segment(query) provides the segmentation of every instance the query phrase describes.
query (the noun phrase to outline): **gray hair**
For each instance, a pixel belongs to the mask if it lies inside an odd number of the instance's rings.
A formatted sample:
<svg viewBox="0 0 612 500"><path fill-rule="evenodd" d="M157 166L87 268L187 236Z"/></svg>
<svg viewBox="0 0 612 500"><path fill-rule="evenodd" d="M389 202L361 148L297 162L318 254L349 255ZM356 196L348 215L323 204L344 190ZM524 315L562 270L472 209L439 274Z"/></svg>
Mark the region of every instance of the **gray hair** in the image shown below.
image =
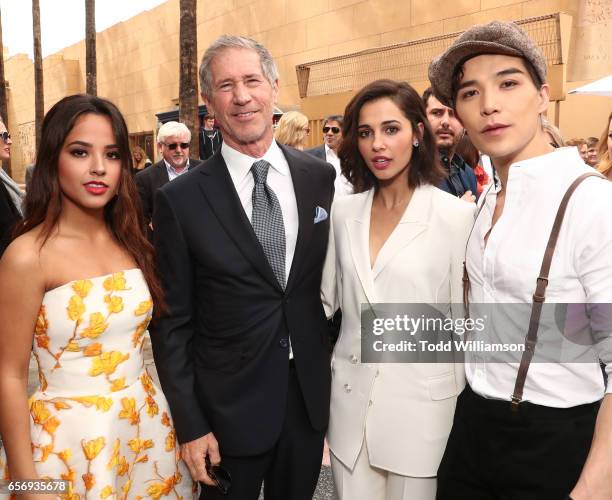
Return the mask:
<svg viewBox="0 0 612 500"><path fill-rule="evenodd" d="M208 48L204 54L199 69L199 76L201 92L204 98L210 99L213 85L212 74L210 67L214 58L224 50L232 48L240 48L254 51L259 55L261 64L262 73L272 86L278 78L278 70L272 56L266 47L253 39L241 36L227 35L222 35L213 42Z"/></svg>
<svg viewBox="0 0 612 500"><path fill-rule="evenodd" d="M172 136L176 136L184 134L188 134L188 139L187 143L191 141L191 133L188 127L184 124L179 122L174 121L170 121L163 124L159 129L157 135L157 143L159 144L164 143L166 138Z"/></svg>

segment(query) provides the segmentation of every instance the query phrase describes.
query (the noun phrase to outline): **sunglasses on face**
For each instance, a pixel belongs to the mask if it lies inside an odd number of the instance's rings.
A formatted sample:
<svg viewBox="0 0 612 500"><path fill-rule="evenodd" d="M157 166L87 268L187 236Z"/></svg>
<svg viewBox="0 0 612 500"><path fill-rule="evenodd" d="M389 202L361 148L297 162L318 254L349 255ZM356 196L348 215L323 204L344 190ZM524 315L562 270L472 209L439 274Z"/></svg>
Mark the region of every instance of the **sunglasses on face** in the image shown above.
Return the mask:
<svg viewBox="0 0 612 500"><path fill-rule="evenodd" d="M340 129L341 128L333 126L335 127L324 126L322 130L324 131L322 132L326 134L330 131L330 129L333 134L337 134L340 133Z"/></svg>
<svg viewBox="0 0 612 500"><path fill-rule="evenodd" d="M2 139L5 144L11 139L11 136L9 132L5 131L0 134L0 138Z"/></svg>
<svg viewBox="0 0 612 500"><path fill-rule="evenodd" d="M177 149L177 148L179 145L181 149L188 149L190 145L189 143L176 143L166 144L164 143L167 148L173 151Z"/></svg>
<svg viewBox="0 0 612 500"><path fill-rule="evenodd" d="M208 475L212 480L215 484L217 488L223 495L227 494L231 486L231 475L226 469L219 465L212 465L207 454L205 457L205 465L206 471Z"/></svg>

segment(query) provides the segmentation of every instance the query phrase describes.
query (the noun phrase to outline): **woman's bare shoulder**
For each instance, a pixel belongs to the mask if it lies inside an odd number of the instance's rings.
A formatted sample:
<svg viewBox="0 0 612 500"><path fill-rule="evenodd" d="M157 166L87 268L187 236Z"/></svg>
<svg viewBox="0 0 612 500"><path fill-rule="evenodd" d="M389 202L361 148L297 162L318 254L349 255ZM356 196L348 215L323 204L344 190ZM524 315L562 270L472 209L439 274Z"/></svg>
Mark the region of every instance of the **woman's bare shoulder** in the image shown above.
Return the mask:
<svg viewBox="0 0 612 500"><path fill-rule="evenodd" d="M3 274L7 273L10 274L17 273L23 277L29 277L36 278L41 276L41 242L39 238L40 234L39 227L21 235L11 242L0 259L0 270Z"/></svg>

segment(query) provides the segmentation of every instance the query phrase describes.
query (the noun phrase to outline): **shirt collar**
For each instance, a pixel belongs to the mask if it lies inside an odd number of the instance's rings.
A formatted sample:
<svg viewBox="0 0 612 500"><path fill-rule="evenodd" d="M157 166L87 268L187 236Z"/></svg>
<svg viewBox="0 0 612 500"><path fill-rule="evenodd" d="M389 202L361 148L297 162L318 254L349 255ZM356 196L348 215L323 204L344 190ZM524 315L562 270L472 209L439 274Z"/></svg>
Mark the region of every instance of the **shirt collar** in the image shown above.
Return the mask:
<svg viewBox="0 0 612 500"><path fill-rule="evenodd" d="M226 142L222 142L221 153L226 164L233 181L237 186L249 173L253 163L259 160L265 160L279 173L283 175L289 175L288 166L282 151L274 139L269 148L263 156L259 158L252 157L241 152L231 147Z"/></svg>
<svg viewBox="0 0 612 500"><path fill-rule="evenodd" d="M536 181L545 180L547 185L563 184L567 179L572 180L576 175L576 171L572 168L562 168L567 165L579 165L584 163L575 147L563 147L542 155L514 162L509 169L508 180L508 184L524 179L530 182ZM502 186L496 170L495 171L495 186L490 192L490 194L496 194L501 190Z"/></svg>
<svg viewBox="0 0 612 500"><path fill-rule="evenodd" d="M173 166L168 162L164 158L163 160L167 169L175 173L175 174L179 174ZM185 170L189 170L190 165L189 158L188 158L185 166ZM181 173L183 172L182 170Z"/></svg>
<svg viewBox="0 0 612 500"><path fill-rule="evenodd" d="M329 154L333 156L333 157L337 157L337 156L336 152L327 145L327 143L325 143L325 150L326 156Z"/></svg>

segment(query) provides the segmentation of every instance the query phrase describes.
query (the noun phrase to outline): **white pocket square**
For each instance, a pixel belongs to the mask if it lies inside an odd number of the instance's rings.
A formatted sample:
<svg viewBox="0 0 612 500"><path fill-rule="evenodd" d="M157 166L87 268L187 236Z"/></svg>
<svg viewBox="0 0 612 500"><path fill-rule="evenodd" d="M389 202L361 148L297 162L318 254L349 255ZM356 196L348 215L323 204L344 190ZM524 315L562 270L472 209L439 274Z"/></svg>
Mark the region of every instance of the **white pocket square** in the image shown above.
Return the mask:
<svg viewBox="0 0 612 500"><path fill-rule="evenodd" d="M319 206L317 206L316 208L315 206L315 211L314 224L316 224L327 219L328 215L327 211L323 208Z"/></svg>

